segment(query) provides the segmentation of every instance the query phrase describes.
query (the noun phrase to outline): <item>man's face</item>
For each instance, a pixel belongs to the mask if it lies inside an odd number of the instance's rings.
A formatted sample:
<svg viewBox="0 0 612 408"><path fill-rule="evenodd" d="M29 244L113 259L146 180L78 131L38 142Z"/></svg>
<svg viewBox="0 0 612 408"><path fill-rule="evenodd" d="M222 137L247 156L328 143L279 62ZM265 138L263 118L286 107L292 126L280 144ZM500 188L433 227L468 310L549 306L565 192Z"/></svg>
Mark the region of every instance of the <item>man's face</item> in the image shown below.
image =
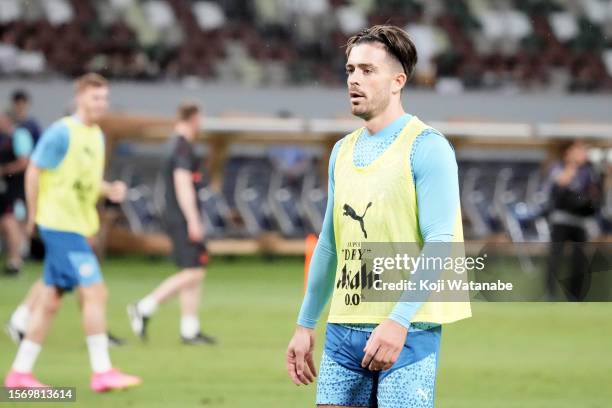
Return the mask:
<svg viewBox="0 0 612 408"><path fill-rule="evenodd" d="M23 99L19 99L14 102L13 107L13 111L17 118L21 120L27 119L29 107L29 103L27 100Z"/></svg>
<svg viewBox="0 0 612 408"><path fill-rule="evenodd" d="M575 142L572 146L568 151L566 156L568 161L570 161L577 165L581 165L585 164L588 160L588 147L585 143L581 142Z"/></svg>
<svg viewBox="0 0 612 408"><path fill-rule="evenodd" d="M108 96L109 92L108 87L97 87L89 86L77 94L77 104L78 108L82 109L87 117L87 119L93 123L97 123L107 111L108 107Z"/></svg>
<svg viewBox="0 0 612 408"><path fill-rule="evenodd" d="M202 122L202 117L201 113L197 113L193 115L192 115L188 121L189 124L195 134L196 134L201 130Z"/></svg>
<svg viewBox="0 0 612 408"><path fill-rule="evenodd" d="M402 66L389 55L382 44L374 43L363 43L352 47L346 64L347 82L352 114L365 120L369 120L384 111L389 104L392 94L400 91L402 83L398 82L398 75Z"/></svg>

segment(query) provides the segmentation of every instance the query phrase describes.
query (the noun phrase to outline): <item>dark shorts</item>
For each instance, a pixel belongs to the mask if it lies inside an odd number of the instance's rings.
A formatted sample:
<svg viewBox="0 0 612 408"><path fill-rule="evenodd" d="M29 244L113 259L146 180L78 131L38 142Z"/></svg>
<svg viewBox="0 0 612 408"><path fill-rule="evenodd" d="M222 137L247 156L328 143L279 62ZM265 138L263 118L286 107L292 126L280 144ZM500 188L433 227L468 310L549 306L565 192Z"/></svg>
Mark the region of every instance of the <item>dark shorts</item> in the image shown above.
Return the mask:
<svg viewBox="0 0 612 408"><path fill-rule="evenodd" d="M15 211L14 210L15 204L18 199L19 198L9 193L5 193L0 195L0 215L11 214Z"/></svg>
<svg viewBox="0 0 612 408"><path fill-rule="evenodd" d="M188 234L187 225L183 223L175 223L173 224L168 224L166 227L167 232L172 242L172 256L175 263L180 269L204 267L208 264L208 252L205 242L194 242L189 239Z"/></svg>
<svg viewBox="0 0 612 408"><path fill-rule="evenodd" d="M25 193L22 186L20 187L13 182L5 183L5 189L0 195L0 215L10 214L14 214L17 206L21 206L21 212L25 211ZM26 216L23 213L22 216Z"/></svg>

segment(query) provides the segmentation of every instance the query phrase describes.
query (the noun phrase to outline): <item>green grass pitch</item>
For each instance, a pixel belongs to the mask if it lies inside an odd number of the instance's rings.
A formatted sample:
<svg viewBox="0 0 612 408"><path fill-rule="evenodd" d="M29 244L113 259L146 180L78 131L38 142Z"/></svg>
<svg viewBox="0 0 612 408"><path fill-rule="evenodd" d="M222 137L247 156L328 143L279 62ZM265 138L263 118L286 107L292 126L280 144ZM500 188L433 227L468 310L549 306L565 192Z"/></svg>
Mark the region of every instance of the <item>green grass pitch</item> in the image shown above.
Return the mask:
<svg viewBox="0 0 612 408"><path fill-rule="evenodd" d="M89 365L74 295L68 296L47 340L35 370L41 381L56 385L77 387L77 402L63 406L86 407L310 407L314 406L315 385L298 387L291 384L285 372L284 351L293 329L302 294L302 261L298 259L265 260L258 258L225 259L217 257L210 266L205 286L202 312L203 330L218 337L219 345L198 347L180 345L178 334L178 306L176 301L161 309L151 322L149 343L143 345L131 335L125 313L126 304L140 297L173 271L172 265L164 261L135 258L117 258L104 261L103 268L110 290L109 325L113 333L129 338L129 345L111 351L114 364L124 370L144 377L144 386L129 391L99 395L88 390ZM474 318L444 327L437 391L437 407L448 408L487 407L570 407L591 408L612 406L612 304L486 304L480 303L473 306ZM0 278L0 319L5 320L43 268L40 264L30 264L20 279ZM16 348L6 336L0 336L0 372L8 370ZM317 363L321 354L324 324L318 328ZM0 402L0 408L12 405ZM28 404L13 404L22 408Z"/></svg>

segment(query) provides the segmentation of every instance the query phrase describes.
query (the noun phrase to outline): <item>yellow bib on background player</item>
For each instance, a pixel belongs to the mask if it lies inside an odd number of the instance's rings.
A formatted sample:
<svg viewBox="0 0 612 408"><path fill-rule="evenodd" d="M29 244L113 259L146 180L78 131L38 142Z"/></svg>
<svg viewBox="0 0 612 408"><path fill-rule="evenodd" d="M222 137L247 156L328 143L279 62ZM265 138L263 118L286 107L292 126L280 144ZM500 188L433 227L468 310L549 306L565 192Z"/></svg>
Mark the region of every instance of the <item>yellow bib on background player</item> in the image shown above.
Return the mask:
<svg viewBox="0 0 612 408"><path fill-rule="evenodd" d="M343 269L357 273L362 265L358 251L364 242L415 243L422 247L423 241L419 228L417 199L410 160L414 139L428 127L414 115L390 146L368 166L358 168L353 161L355 144L363 128L357 130L345 137L339 149L334 168L334 198L333 221L338 261L331 307L328 319L329 323L368 323L377 324L388 318L396 302L364 302L354 301L362 289L358 288L349 289L343 283ZM411 321L418 322L447 323L470 317L472 312L468 301L462 302L425 302ZM464 242L460 209L458 209L453 242Z"/></svg>
<svg viewBox="0 0 612 408"><path fill-rule="evenodd" d="M74 232L87 237L95 234L99 227L99 219L96 206L100 193L101 184L103 176L105 150L103 135L98 125L88 126L71 117L66 117L60 120L68 127L69 141L67 151L63 159L55 169L42 169L39 182L36 222L39 226L60 231Z"/></svg>

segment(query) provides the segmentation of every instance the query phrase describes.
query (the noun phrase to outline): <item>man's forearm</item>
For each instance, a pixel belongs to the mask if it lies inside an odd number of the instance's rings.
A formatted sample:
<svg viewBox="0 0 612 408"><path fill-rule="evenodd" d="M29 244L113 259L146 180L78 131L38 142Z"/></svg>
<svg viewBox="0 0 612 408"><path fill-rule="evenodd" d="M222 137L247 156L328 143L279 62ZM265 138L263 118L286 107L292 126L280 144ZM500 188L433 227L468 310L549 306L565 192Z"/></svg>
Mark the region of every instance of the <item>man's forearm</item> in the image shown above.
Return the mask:
<svg viewBox="0 0 612 408"><path fill-rule="evenodd" d="M18 159L8 163L5 165L0 167L0 174L12 174L19 173L27 169L29 161L29 158L18 158Z"/></svg>
<svg viewBox="0 0 612 408"><path fill-rule="evenodd" d="M298 316L297 325L308 328L314 328L322 312L329 300L333 292L335 275L337 262L337 256L333 248L328 248L319 241L314 252L310 267L306 293Z"/></svg>
<svg viewBox="0 0 612 408"><path fill-rule="evenodd" d="M25 181L25 186L26 200L28 215L30 219L34 220L36 216L37 205L37 201L39 185L39 176L40 172L39 168L32 164L31 164L26 168Z"/></svg>

